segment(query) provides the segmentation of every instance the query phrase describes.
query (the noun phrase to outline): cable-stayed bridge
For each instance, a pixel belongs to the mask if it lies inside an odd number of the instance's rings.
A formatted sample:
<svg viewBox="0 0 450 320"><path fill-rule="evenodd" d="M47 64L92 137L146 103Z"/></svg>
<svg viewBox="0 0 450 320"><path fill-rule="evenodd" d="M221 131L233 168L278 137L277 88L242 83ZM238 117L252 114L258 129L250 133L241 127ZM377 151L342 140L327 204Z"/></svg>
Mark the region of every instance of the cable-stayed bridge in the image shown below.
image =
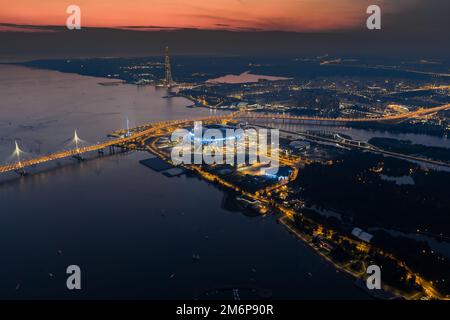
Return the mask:
<svg viewBox="0 0 450 320"><path fill-rule="evenodd" d="M357 122L361 123L386 122L400 122L409 118L421 117L441 111L450 109L450 103L442 106L431 108L418 110L401 114L378 117L366 118L326 118L314 117L294 116L287 114L265 114L261 113L240 111L221 116L212 116L198 119L176 120L167 121L139 126L131 130L128 128L123 130L123 136L119 138L88 146L81 146L81 141L76 130L72 141L76 147L72 149L35 157L31 159L24 159L20 156L23 152L16 141L14 154L17 160L16 162L0 166L0 173L23 170L24 168L52 161L69 157L80 157L82 154L94 151L99 151L109 147L119 146L120 147L127 147L127 144L133 143L144 138L153 136L168 128L182 126L194 121L220 121L226 119L278 119L287 120L310 121L321 123L334 123L338 122L347 123L353 123Z"/></svg>
<svg viewBox="0 0 450 320"><path fill-rule="evenodd" d="M75 148L45 155L26 160L20 157L23 151L21 151L16 141L16 147L13 155L17 158L17 161L13 163L0 166L0 173L20 170L24 168L52 161L69 157L78 157L85 153L102 150L106 148L115 146L122 147L126 147L127 144L134 142L141 138L154 135L169 127L180 126L195 121L220 121L225 118L231 118L232 114L229 115L208 117L196 119L180 120L166 121L140 126L132 130L127 129L124 136L120 138L114 139L88 146L80 146L81 139L78 136L77 132L75 132L72 142L75 144Z"/></svg>

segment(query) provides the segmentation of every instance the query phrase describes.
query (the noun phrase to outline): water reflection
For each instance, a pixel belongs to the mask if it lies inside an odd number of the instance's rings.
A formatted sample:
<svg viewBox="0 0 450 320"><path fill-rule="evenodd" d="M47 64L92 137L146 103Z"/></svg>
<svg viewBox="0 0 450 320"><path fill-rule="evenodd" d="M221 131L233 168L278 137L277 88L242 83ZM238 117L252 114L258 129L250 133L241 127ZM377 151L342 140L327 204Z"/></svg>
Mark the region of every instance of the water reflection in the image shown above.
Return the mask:
<svg viewBox="0 0 450 320"><path fill-rule="evenodd" d="M148 155L144 153L126 153L89 160L81 163L68 159L49 167L41 166L38 173L20 178L10 175L0 186L0 240L2 251L2 266L0 270L0 298L194 298L217 288L229 287L248 288L263 288L270 291L274 298L368 298L347 276L339 274L312 251L279 226L273 216L251 217L224 209L224 192L197 178L180 177L168 178L139 164ZM37 153L53 152L76 128L83 139L94 143L114 129L124 127L126 116L135 125L147 122L198 116L208 114L207 109L188 109L185 99L162 99L166 91L128 85L104 86L98 84L102 79L10 66L0 66L0 87L2 118L0 125L0 157L10 154L10 142L18 138L26 148ZM73 292L65 289L66 267L71 264L80 265L82 272L82 291ZM201 259L192 259L193 254Z"/></svg>

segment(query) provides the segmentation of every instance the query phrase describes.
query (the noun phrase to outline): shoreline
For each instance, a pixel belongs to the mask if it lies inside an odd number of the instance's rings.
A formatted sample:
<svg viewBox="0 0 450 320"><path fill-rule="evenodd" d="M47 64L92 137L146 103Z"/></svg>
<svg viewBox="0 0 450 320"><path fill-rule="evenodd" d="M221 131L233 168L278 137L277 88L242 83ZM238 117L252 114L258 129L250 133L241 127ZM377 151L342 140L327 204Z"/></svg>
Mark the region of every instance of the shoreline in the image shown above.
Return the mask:
<svg viewBox="0 0 450 320"><path fill-rule="evenodd" d="M322 257L334 266L336 270L340 270L342 267L341 267L335 263L330 259L324 255L319 251L314 249L308 241L307 239L302 239L301 237L301 240L307 244L312 249ZM199 173L194 170L191 171L197 173L197 175L205 181L209 181L207 180L205 180ZM285 222L281 219L285 218L289 218L285 216L280 218L279 221L285 225ZM208 182L213 182L214 186L218 184L214 181L210 181ZM342 271L349 272L345 269L342 269ZM350 273L349 274L356 277L355 275L350 272ZM54 71L58 72L60 71L55 70L51 70L49 71ZM157 88L156 87L152 85L148 85L153 87ZM86 75L80 75L84 77ZM60 72L62 73L66 73L67 72ZM72 73L67 73L69 74L74 74ZM43 69L46 70L50 70L48 69ZM187 107L189 106L184 106Z"/></svg>
<svg viewBox="0 0 450 320"><path fill-rule="evenodd" d="M309 248L316 254L322 258L323 258L324 262L330 264L337 272L341 272L349 277L353 280L355 280L354 285L358 287L370 297L375 299L379 298L362 287L357 286L356 281L360 280L365 281L361 274L357 274L341 266L336 263L330 258L321 252L312 245L309 240L303 237L300 232L293 227L289 225L290 224L284 220L289 219L286 215L277 219L277 221L285 227L289 233L293 235L300 240ZM390 291L386 290L388 288L384 287L386 288L382 288L383 292L393 295L389 300L395 299L404 298L403 296L399 296Z"/></svg>

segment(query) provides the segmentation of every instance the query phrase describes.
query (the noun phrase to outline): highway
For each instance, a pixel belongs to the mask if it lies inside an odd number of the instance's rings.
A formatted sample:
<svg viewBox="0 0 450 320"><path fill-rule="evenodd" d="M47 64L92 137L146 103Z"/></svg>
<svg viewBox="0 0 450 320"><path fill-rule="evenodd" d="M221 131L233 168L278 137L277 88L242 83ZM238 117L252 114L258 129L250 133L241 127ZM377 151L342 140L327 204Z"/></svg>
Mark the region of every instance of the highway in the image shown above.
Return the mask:
<svg viewBox="0 0 450 320"><path fill-rule="evenodd" d="M259 118L274 119L313 120L324 121L363 122L395 120L421 116L449 109L450 104L434 108L424 109L398 115L378 118L355 119L302 117L279 114L265 114L237 112L222 116L215 116L196 119L176 120L144 125L131 129L129 136L121 137L93 145L54 153L6 165L0 167L0 173L13 171L55 160L99 150L112 146L119 146L124 147L139 146L159 156L165 160L170 161L167 156L158 150L155 138L150 144L146 144L146 140L170 133L170 130L186 126L194 121L213 122L220 122L224 120L241 119L255 119ZM249 192L205 170L200 166L193 165L189 167L196 172L206 180L223 185L253 200L259 201L264 206L271 206L283 214L282 222L289 227L284 219L292 219L295 211L278 203L271 203L267 194L286 185L289 181L293 181L299 173L299 164L307 160L299 158L290 158L282 155L278 162L292 167L293 171L287 180L278 183L254 193ZM338 140L306 133L302 133L279 129L282 132L293 135L299 135L307 139L341 145L345 147L360 149L415 161L425 162L437 165L450 167L450 164L432 160L382 150L370 145L358 145L344 139ZM428 296L435 298L444 299L449 297L440 295L435 289L432 284L414 273L419 282L425 290ZM316 248L314 249L339 270L345 271L356 277L360 275L339 266ZM300 233L290 228L294 232L307 243L311 245ZM117 135L128 134L127 130L120 130ZM411 270L407 269L409 273L414 274ZM347 240L354 241L348 237ZM396 262L402 264L400 260Z"/></svg>
<svg viewBox="0 0 450 320"><path fill-rule="evenodd" d="M150 137L162 129L174 126L182 126L194 121L220 121L226 119L282 119L306 121L331 122L372 122L397 121L432 114L441 111L450 109L450 103L442 106L427 109L423 109L401 114L382 117L366 118L327 118L313 117L293 116L286 114L268 114L243 112L239 111L223 116L214 116L197 119L179 120L168 121L144 125L138 127L131 130L132 134L121 138L108 140L108 141L85 147L62 151L34 158L0 166L0 173L20 170L27 167L69 157L103 149L112 146L126 146L126 144L134 142L139 138ZM386 154L397 155L409 159L419 161L426 161L433 164L442 165L442 163L404 155L401 155L386 151L381 151ZM375 151L373 148L368 150Z"/></svg>
<svg viewBox="0 0 450 320"><path fill-rule="evenodd" d="M402 159L420 162L426 163L439 166L448 167L450 168L450 163L438 161L430 159L408 155L393 152L381 149L371 145L367 144L362 145L346 142L347 140L337 140L320 136L315 135L302 132L298 132L280 129L278 129L282 132L288 134L300 136L307 139L315 141L321 141L339 145L344 147L353 148L359 149L376 153L390 156Z"/></svg>
<svg viewBox="0 0 450 320"><path fill-rule="evenodd" d="M38 157L31 159L0 166L0 173L3 173L18 170L28 167L60 159L65 158L103 149L112 146L124 146L128 143L135 142L139 138L152 136L165 128L173 126L182 126L193 121L210 121L215 120L219 121L232 115L233 114L225 116L217 116L197 119L181 120L168 121L156 123L149 125L145 125L146 129L134 133L129 136L121 138L108 140L108 141L89 146L58 152Z"/></svg>
<svg viewBox="0 0 450 320"><path fill-rule="evenodd" d="M450 104L446 104L441 106L427 109L421 109L414 111L401 114L392 115L380 117L362 118L344 118L340 117L336 118L311 117L307 116L295 116L287 114L267 114L252 112L254 113L244 113L240 115L240 118L253 119L273 119L305 121L330 122L353 123L381 122L396 121L401 121L406 119L411 118L419 117L429 115L441 111L450 109Z"/></svg>

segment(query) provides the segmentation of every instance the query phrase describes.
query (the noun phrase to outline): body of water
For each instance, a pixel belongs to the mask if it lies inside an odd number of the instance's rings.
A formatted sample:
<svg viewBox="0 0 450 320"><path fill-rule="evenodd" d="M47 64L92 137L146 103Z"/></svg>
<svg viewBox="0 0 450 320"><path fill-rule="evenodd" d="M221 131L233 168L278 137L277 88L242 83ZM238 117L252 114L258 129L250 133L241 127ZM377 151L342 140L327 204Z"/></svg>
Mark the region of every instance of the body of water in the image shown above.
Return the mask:
<svg viewBox="0 0 450 320"><path fill-rule="evenodd" d="M290 131L305 131L309 130L316 131L325 131L339 133L349 136L354 140L368 142L371 138L376 137L389 138L401 140L407 140L411 141L415 144L419 144L431 146L450 148L450 140L446 137L434 136L422 134L408 133L395 133L387 131L375 130L368 130L335 125L317 125L313 124L283 123L280 121L274 122L272 120L267 123L267 125L278 128Z"/></svg>
<svg viewBox="0 0 450 320"><path fill-rule="evenodd" d="M71 160L24 177L4 175L0 184L0 237L2 262L0 269L0 298L28 298L195 298L213 290L226 287L263 289L275 298L369 298L366 294L355 286L352 279L340 273L279 225L273 216L251 218L239 212L224 210L225 193L214 186L196 178L181 177L169 178L139 164L139 160L147 158L147 153L135 152L92 159L81 163ZM191 102L181 98L164 99L168 91L130 85L105 86L98 83L110 80L14 66L0 66L0 156L6 160L14 149L14 140L18 140L24 150L30 153L39 154L55 151L77 130L80 137L92 143L105 139L105 134L125 126L127 116L132 126L155 121L209 115L210 110L186 108ZM66 267L73 264L81 266L82 290L69 291L66 287Z"/></svg>
<svg viewBox="0 0 450 320"><path fill-rule="evenodd" d="M238 75L226 75L218 78L207 80L207 82L212 83L226 83L231 84L250 83L257 82L260 80L276 81L277 80L286 80L290 78L274 76L260 75L252 74L248 71Z"/></svg>

